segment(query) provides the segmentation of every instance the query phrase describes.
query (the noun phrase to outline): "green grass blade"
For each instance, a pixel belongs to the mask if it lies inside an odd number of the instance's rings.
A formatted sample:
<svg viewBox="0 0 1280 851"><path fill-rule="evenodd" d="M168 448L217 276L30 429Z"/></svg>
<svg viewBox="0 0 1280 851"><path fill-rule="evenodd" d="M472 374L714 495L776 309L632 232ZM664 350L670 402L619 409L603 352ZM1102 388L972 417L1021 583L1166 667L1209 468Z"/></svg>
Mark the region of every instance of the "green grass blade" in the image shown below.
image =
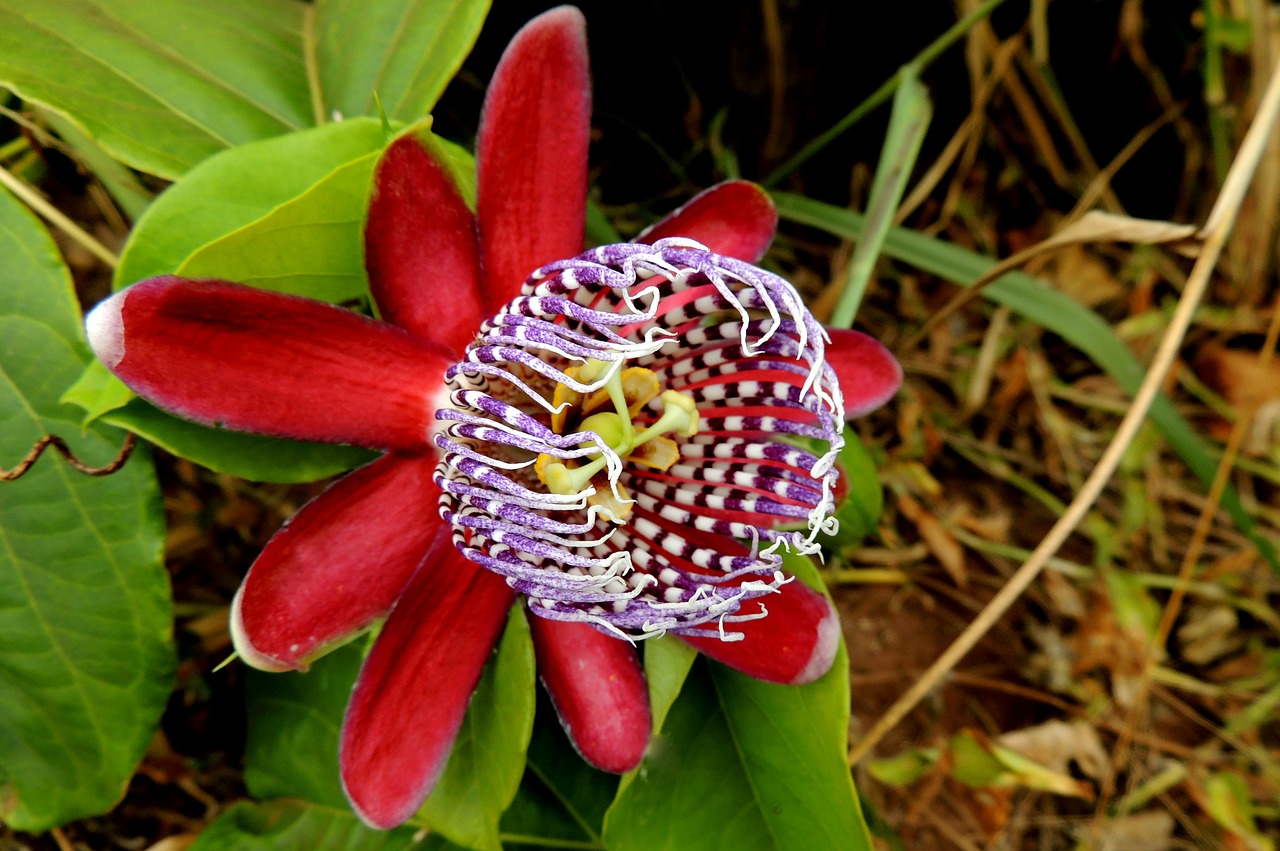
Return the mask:
<svg viewBox="0 0 1280 851"><path fill-rule="evenodd" d="M851 327L884 241L900 203L932 116L932 106L927 92L919 79L917 66L908 66L902 73L883 147L868 202L862 238L858 240L848 267L844 288L833 314L831 324L841 328Z"/></svg>

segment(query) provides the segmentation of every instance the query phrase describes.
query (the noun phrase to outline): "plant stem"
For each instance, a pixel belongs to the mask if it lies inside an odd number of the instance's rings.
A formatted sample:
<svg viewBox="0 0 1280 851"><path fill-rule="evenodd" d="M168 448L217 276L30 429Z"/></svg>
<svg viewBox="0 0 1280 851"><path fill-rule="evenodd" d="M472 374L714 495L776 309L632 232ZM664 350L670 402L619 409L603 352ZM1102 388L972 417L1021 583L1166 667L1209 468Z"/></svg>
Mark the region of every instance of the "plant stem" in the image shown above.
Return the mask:
<svg viewBox="0 0 1280 851"><path fill-rule="evenodd" d="M65 233L71 238L112 269L117 268L119 261L115 254L46 200L31 187L16 177L4 168L0 168L0 182L29 207Z"/></svg>

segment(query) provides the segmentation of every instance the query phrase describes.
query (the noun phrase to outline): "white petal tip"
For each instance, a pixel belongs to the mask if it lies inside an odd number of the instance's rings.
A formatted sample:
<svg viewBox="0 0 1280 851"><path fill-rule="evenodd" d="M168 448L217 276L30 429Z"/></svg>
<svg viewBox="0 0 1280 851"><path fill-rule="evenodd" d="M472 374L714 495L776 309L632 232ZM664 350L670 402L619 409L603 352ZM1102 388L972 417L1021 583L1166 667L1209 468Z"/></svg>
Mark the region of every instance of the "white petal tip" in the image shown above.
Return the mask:
<svg viewBox="0 0 1280 851"><path fill-rule="evenodd" d="M114 294L96 305L87 315L85 319L86 338L95 355L104 365L113 370L123 360L125 353L123 321L122 313L127 291Z"/></svg>
<svg viewBox="0 0 1280 851"><path fill-rule="evenodd" d="M279 672L297 670L296 666L285 664L274 658L261 653L251 642L244 627L241 606L244 584L236 592L231 608L230 629L233 645L239 657L251 667L268 672Z"/></svg>
<svg viewBox="0 0 1280 851"><path fill-rule="evenodd" d="M808 662L791 683L797 685L803 685L814 681L825 675L830 669L838 650L841 630L840 619L834 608L828 601L828 613L818 624L814 648Z"/></svg>

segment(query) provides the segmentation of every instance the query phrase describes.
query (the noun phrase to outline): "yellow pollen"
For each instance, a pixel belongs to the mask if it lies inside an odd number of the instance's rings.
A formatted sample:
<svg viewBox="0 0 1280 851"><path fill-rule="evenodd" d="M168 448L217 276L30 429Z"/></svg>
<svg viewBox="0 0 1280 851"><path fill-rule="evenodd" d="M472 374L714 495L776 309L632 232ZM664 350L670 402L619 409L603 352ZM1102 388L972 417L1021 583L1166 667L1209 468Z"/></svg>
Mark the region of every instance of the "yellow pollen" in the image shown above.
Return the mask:
<svg viewBox="0 0 1280 851"><path fill-rule="evenodd" d="M652 370L635 367L622 370L615 365L593 359L566 372L569 377L583 384L591 384L609 375L602 387L586 395L563 384L557 386L552 403L561 408L551 419L555 433L592 432L623 461L662 471L669 469L680 457L677 443L664 435L691 437L699 431L699 416L693 397L672 390L660 391L660 383ZM580 493L590 484L595 486L595 494L588 497L588 504L599 506L606 518L620 524L630 517L632 503L624 487L607 474L608 460L604 452L597 451L588 456L586 463L574 466L574 461L543 454L538 457L534 469L539 480L552 493L568 495ZM660 395L664 411L653 424L637 432L633 419L647 404ZM599 445L594 439L582 442L583 447Z"/></svg>

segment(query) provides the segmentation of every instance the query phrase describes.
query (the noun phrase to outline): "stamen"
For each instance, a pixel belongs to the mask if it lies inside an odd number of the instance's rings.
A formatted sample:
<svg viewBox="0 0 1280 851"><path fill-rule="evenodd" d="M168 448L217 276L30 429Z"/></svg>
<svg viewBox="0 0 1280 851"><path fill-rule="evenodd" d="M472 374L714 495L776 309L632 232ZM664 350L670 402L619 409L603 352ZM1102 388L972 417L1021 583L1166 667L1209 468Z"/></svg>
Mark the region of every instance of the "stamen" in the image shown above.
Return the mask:
<svg viewBox="0 0 1280 851"><path fill-rule="evenodd" d="M534 466L535 474L551 493L565 495L586 493L596 475L609 467L608 494L597 488L588 495L588 503L599 507L615 523L623 523L629 518L633 502L619 481L621 470L610 463L614 457L625 462L639 449L654 441L663 440L670 445L662 462L667 468L679 458L678 447L662 436L671 432L683 437L693 437L698 431L699 417L696 404L690 396L669 389L661 394L664 410L657 421L637 434L631 412L639 405L628 397L623 374L617 367L597 360L591 360L567 371L583 383L603 382L602 390L613 403L615 411L590 414L579 424L579 431L589 433L592 438L579 445L585 447L603 444L612 452L599 451L592 460L580 466L571 466L547 453L539 455ZM569 409L553 418L553 425L562 430L573 411ZM658 384L655 377L631 381L632 387L643 386L646 392L650 384ZM630 369L629 374L645 373L652 377L650 370ZM556 399L563 395L557 387ZM646 460L646 466L659 466ZM583 407L591 404L589 397Z"/></svg>

